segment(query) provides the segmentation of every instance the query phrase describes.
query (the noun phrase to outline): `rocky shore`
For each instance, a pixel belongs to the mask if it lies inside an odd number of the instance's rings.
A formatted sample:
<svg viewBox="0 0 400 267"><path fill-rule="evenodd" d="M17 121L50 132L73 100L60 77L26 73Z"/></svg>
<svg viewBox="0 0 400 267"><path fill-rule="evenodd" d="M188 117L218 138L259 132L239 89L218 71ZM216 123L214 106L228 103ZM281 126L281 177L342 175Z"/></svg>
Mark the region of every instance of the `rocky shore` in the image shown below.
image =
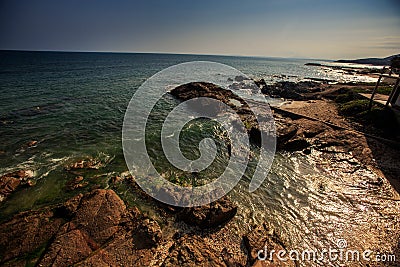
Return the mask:
<svg viewBox="0 0 400 267"><path fill-rule="evenodd" d="M228 200L220 200L210 206L184 210L180 212L176 223L180 223L181 218L188 226L181 226L181 230L171 233L166 230L156 221L146 216L135 207L128 207L113 190L98 189L85 194L79 194L62 204L33 211L23 212L0 225L0 263L4 266L152 266L247 266L253 264L256 260L258 250L263 248L267 240L269 245L275 248L284 249L277 238L265 226L261 226L243 237L234 237L229 232L229 227L217 226L231 217L237 210Z"/></svg>
<svg viewBox="0 0 400 267"><path fill-rule="evenodd" d="M165 220L158 221L148 216L134 206L129 206L111 189L92 189L85 193L80 193L63 203L17 214L0 224L0 265L7 266L202 266L297 266L297 262L288 261L282 262L276 259L263 261L256 260L259 249L286 250L286 246L273 229L265 224L250 226L251 230L241 237L234 233L232 226L238 207L226 197L203 207L178 208L157 204ZM285 81L270 86L262 80L256 82L265 95L286 100L282 106L272 108L276 125L277 149L291 153L299 153L313 160L318 168L334 173L339 169L346 169L350 175L362 171L368 184L378 187L388 180L396 192L400 190L398 163L400 159L398 144L399 136L362 117L346 116L341 99L345 96L349 98L346 103L359 99L351 93L353 87L346 85L330 85L313 82L290 83ZM245 123L251 142L258 143L263 130L258 128L254 115L243 101L231 92L208 83L193 83L175 88L170 93L181 101L202 96L215 98L231 106ZM22 186L33 186L30 180L33 174L29 171L19 171L0 176L0 196L3 200ZM74 191L86 186L84 179L77 170L101 168L101 162L85 159L66 166L64 170L77 175L66 186L66 190ZM133 176L114 177L111 183L128 182L143 199L147 197L135 183ZM242 106L232 103L231 99L239 101ZM400 199L397 193L393 197ZM374 138L373 133L381 138Z"/></svg>

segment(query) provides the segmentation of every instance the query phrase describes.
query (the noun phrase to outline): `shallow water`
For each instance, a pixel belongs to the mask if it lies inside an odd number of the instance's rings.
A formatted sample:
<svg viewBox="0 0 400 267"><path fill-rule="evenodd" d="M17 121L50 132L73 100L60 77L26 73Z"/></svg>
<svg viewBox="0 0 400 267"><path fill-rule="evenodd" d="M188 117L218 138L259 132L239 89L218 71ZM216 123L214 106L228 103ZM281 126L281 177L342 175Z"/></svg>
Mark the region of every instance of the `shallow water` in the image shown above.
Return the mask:
<svg viewBox="0 0 400 267"><path fill-rule="evenodd" d="M135 91L147 78L164 68L177 63L195 60L208 60L224 63L239 69L249 76L266 78L268 82L281 79L279 75L297 76L288 78L296 80L308 77L335 79L341 74L326 72L316 67L304 66L307 60L271 59L205 56L140 54L56 53L0 52L0 135L2 139L0 146L0 175L18 169L33 169L37 183L34 187L21 189L0 205L0 211L2 219L18 211L59 202L75 194L64 190L65 183L75 176L64 170L64 166L81 158L93 157L104 162L104 168L83 173L89 184L84 191L99 183L104 188L109 187L109 179L127 171L121 147L121 131L124 113L130 99ZM233 225L239 235L246 233L251 225L266 222L276 229L289 249L307 248L320 249L335 246L338 239L345 238L349 248L366 249L377 251L391 251L399 236L399 202L393 200L393 190L385 180L381 187L368 184L368 178L376 178L373 173L362 169L350 174L344 171L352 166L343 165L332 168L321 168L316 164L317 150L309 156L294 153L276 154L271 171L261 187L251 195L247 190L251 175L257 162L257 149L253 146L250 166L244 177L230 194L240 208ZM219 154L211 167L199 175L206 181L213 179L223 171L229 158L225 141L218 126L208 121L199 120L188 126L182 135L183 153L190 157L198 156L197 142L206 137L213 137L220 147ZM185 174L171 167L163 155L157 129L170 108L179 102L167 95L159 109L154 111L151 119L154 124L149 126L148 150L157 169L169 176L183 178ZM124 185L114 189L129 203L137 205L150 214L154 213L150 204L142 199L128 186ZM25 146L30 140L38 140L36 147Z"/></svg>

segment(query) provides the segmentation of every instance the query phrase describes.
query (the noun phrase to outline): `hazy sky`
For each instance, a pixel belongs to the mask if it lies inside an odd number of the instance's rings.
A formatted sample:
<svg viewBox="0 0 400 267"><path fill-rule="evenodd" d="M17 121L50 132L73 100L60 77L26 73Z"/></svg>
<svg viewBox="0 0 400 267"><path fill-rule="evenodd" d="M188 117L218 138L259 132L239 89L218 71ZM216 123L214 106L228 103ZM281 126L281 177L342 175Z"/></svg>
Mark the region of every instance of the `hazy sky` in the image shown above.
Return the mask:
<svg viewBox="0 0 400 267"><path fill-rule="evenodd" d="M209 54L244 55L338 59L343 58L380 57L400 53L400 1L396 0L297 0L252 0L248 1L240 0L221 1L215 0L162 0L132 1L78 0L57 1L53 0L0 0L0 49L45 50L155 52Z"/></svg>

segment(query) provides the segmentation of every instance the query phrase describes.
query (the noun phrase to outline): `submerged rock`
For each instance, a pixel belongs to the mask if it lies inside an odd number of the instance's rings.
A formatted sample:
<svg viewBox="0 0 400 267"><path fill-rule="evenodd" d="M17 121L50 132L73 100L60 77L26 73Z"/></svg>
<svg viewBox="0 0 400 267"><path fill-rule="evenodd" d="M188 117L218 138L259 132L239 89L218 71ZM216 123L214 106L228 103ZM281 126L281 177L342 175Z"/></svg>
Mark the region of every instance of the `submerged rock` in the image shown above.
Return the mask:
<svg viewBox="0 0 400 267"><path fill-rule="evenodd" d="M85 159L79 160L65 167L65 169L69 171L73 170L88 169L96 169L96 170L104 166L104 163L97 159L92 158L89 158Z"/></svg>
<svg viewBox="0 0 400 267"><path fill-rule="evenodd" d="M78 176L70 180L66 183L65 188L68 191L72 191L77 189L82 188L88 185L88 182L83 182L84 178L83 176Z"/></svg>
<svg viewBox="0 0 400 267"><path fill-rule="evenodd" d="M27 143L28 148L29 147L32 147L37 145L38 141L34 140L33 140Z"/></svg>

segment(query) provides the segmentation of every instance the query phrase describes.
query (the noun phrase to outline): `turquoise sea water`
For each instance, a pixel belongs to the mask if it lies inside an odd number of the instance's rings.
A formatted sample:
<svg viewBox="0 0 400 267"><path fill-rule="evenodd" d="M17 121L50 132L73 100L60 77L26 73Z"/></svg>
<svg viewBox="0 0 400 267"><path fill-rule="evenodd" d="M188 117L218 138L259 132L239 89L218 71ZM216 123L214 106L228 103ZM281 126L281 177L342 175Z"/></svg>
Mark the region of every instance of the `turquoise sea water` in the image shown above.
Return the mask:
<svg viewBox="0 0 400 267"><path fill-rule="evenodd" d="M131 98L139 86L147 79L162 69L179 63L199 60L223 63L236 68L252 78L263 78L269 83L279 80L299 80L306 78L344 79L339 73L326 71L321 68L303 65L311 60L188 55L95 53L24 52L1 51L0 56L0 174L21 169L33 170L37 183L34 187L21 189L0 205L1 218L18 211L60 201L75 193L63 190L65 183L75 176L63 170L65 166L79 159L90 157L100 160L105 167L83 174L91 185L100 184L107 188L109 179L127 170L123 156L121 141L121 133L124 113ZM395 212L391 210L388 215L380 215L381 200L375 199L378 195L391 197L389 188L377 189L365 188L355 190L352 184L363 180L362 175L351 178L334 178L328 174L317 170L309 159L295 154L277 154L271 171L262 187L253 194L247 192L249 177L245 176L230 195L239 205L237 225L244 233L250 224L266 221L274 226L287 244L319 249L335 243L336 238L345 237L350 244L357 244L357 238L370 239L379 243L380 238L374 238L375 233L388 226L397 234L399 225ZM201 123L189 130L189 144L218 131L216 127ZM149 152L162 170L164 162L163 157L158 157L162 151L155 137L150 140ZM141 201L127 187L119 187L118 193L133 204ZM227 154L222 153L218 159L214 175L224 168ZM167 106L177 105L177 101L170 97L166 99ZM186 155L196 154L196 150L189 145L186 149ZM163 117L163 110L154 113L154 121ZM398 211L398 203L383 203ZM380 244L386 248L391 247L389 238ZM27 143L33 140L39 141L34 147L28 147ZM375 230L365 233L370 224ZM257 163L250 161L250 168ZM206 178L213 178L210 172ZM366 244L358 243L361 247Z"/></svg>

